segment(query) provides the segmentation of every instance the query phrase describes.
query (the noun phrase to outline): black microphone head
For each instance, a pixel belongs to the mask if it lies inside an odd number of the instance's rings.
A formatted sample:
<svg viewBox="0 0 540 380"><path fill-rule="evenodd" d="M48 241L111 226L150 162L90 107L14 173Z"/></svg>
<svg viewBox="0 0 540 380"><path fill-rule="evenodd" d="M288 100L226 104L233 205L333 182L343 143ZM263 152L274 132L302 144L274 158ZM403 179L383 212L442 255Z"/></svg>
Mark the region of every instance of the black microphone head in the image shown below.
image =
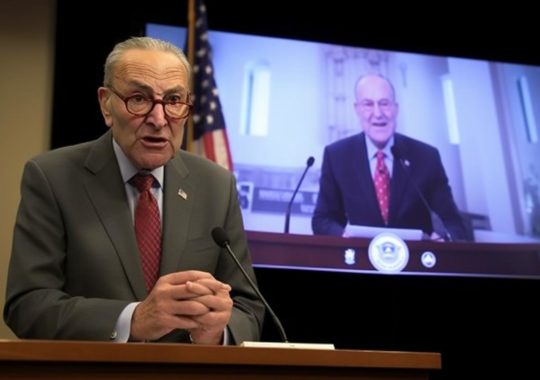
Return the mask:
<svg viewBox="0 0 540 380"><path fill-rule="evenodd" d="M229 244L229 240L228 236L226 232L223 228L219 227L216 227L212 229L211 234L214 241L217 245L224 248Z"/></svg>
<svg viewBox="0 0 540 380"><path fill-rule="evenodd" d="M307 161L307 166L310 167L313 165L315 160L313 156L310 156Z"/></svg>

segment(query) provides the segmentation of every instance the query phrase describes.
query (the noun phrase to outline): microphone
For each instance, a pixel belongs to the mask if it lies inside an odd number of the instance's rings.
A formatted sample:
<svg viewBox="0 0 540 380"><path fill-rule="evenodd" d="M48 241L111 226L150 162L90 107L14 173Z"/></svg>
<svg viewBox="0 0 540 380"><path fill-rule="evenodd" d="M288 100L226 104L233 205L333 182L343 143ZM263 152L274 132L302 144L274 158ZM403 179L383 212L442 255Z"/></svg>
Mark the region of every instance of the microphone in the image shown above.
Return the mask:
<svg viewBox="0 0 540 380"><path fill-rule="evenodd" d="M226 249L229 254L246 279L266 308L266 309L271 316L281 336L283 342L255 342L245 341L241 343L241 346L248 347L282 348L314 349L325 350L334 350L335 348L333 344L310 343L293 343L289 342L284 329L279 319L263 296L254 282L249 276L241 264L230 246L230 241L225 230L220 227L214 227L211 232L212 237L215 243L219 246Z"/></svg>
<svg viewBox="0 0 540 380"><path fill-rule="evenodd" d="M291 214L291 210L294 199L306 174L308 170L313 164L315 160L314 157L310 156L306 162L306 166L303 173L291 198L287 206L287 208L285 218L285 222L284 233L289 233L289 227Z"/></svg>
<svg viewBox="0 0 540 380"><path fill-rule="evenodd" d="M223 228L219 227L215 227L211 232L212 237L215 243L220 247L225 248L253 289L268 311L277 327L280 335L284 343L288 343L288 339L284 329L280 321L254 282L250 277L243 267L234 253L230 246L230 241L226 232Z"/></svg>
<svg viewBox="0 0 540 380"><path fill-rule="evenodd" d="M395 144L391 148L392 154L395 160L398 160L400 164L406 173L412 184L416 192L419 196L423 204L430 214L430 216L434 225L433 216L436 216L440 222L439 223L443 230L444 235L443 239L447 241L453 241L452 237L441 218L433 210L427 201L425 197L416 182L413 178L410 172L409 166L409 162L403 158L403 150Z"/></svg>

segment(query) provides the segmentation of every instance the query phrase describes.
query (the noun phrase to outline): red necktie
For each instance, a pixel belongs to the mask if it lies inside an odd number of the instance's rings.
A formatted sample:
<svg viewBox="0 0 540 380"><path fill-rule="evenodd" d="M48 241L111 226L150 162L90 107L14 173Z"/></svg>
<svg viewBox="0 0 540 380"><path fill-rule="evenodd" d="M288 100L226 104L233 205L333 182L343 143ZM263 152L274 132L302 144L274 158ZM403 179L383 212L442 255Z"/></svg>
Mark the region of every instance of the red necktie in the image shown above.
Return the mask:
<svg viewBox="0 0 540 380"><path fill-rule="evenodd" d="M376 154L377 161L376 166L374 178L375 189L382 217L386 225L388 223L390 183L390 176L387 168L384 162L385 155L382 151L378 151Z"/></svg>
<svg viewBox="0 0 540 380"><path fill-rule="evenodd" d="M155 178L151 175L146 175L138 174L132 178L131 183L136 187L140 194L136 205L135 214L135 231L139 249L147 290L152 289L159 275L159 269L161 249L161 225L160 214L157 202L151 191Z"/></svg>

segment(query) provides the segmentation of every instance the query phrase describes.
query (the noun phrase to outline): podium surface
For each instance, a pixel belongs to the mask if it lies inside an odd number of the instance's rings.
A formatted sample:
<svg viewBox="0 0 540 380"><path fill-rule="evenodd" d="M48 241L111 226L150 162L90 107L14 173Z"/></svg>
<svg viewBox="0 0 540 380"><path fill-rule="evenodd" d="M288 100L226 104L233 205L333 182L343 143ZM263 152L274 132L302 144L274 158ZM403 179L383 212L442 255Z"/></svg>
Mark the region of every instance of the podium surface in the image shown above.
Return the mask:
<svg viewBox="0 0 540 380"><path fill-rule="evenodd" d="M288 349L276 348L261 348L230 346L210 346L183 344L132 343L121 344L102 342L29 340L0 340L0 379L127 379L176 379L180 378L199 379L336 379L429 379L430 372L441 369L441 358L439 353L384 351Z"/></svg>

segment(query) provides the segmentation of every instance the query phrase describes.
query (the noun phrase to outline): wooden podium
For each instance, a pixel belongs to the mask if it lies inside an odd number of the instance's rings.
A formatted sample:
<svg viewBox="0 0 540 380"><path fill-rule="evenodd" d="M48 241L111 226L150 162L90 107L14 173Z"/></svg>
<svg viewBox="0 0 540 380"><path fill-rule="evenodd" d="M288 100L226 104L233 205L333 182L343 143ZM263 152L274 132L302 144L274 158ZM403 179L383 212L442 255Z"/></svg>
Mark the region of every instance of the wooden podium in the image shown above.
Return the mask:
<svg viewBox="0 0 540 380"><path fill-rule="evenodd" d="M181 344L130 343L122 344L102 342L17 340L0 340L0 379L100 379L104 380L137 379L273 379L406 379L429 379L429 372L441 369L441 358L439 353L425 353L382 351L326 350L239 347L235 346L205 346Z"/></svg>

